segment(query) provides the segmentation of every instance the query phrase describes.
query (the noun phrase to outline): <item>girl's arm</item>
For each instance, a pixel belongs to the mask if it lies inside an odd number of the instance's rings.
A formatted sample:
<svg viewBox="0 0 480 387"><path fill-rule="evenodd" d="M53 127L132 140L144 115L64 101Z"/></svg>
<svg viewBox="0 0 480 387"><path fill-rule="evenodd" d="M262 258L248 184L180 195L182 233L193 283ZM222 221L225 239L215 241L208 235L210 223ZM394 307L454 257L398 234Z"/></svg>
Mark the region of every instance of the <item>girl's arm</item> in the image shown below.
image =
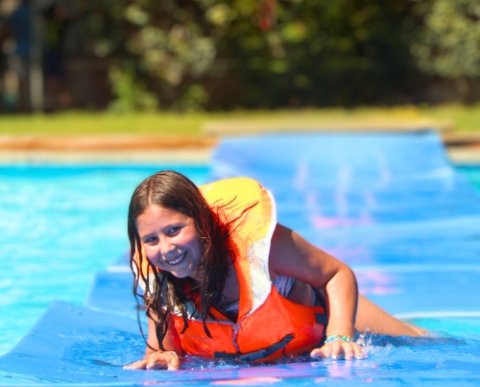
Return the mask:
<svg viewBox="0 0 480 387"><path fill-rule="evenodd" d="M355 327L358 293L356 278L351 269L346 265L337 259L311 244L295 232L283 226L278 223L273 236L269 263L271 275L280 275L292 277L319 289L324 289L329 311L328 322L326 330L327 341L322 347L314 349L311 353L312 356L335 358L339 357L350 358L363 356L361 347L353 341Z"/></svg>
<svg viewBox="0 0 480 387"><path fill-rule="evenodd" d="M150 318L148 318L148 330L147 345L144 359L139 360L124 367L126 369L146 370L153 369L159 369L178 370L180 367L180 356L183 354L176 338L176 332L171 321L168 332L164 339L163 344L165 350L161 350L158 345L156 330L154 321Z"/></svg>

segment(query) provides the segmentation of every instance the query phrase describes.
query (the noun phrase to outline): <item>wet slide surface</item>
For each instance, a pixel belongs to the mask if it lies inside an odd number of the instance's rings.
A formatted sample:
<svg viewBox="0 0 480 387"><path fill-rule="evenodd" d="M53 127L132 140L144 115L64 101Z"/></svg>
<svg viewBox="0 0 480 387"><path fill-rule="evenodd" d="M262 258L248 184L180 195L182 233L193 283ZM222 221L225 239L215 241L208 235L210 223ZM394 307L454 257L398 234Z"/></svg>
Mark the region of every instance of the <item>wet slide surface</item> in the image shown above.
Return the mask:
<svg viewBox="0 0 480 387"><path fill-rule="evenodd" d="M108 271L99 273L84 306L55 302L19 344L0 359L0 385L73 385L120 386L163 385L186 386L241 385L309 386L317 384L352 385L368 382L384 385L409 385L418 383L436 385L478 385L480 381L480 280L480 196L464 178L455 173L435 131L424 131L404 134L382 133L340 134L270 135L226 139L216 149L212 162L212 178L246 175L259 179L276 196L279 222L297 230L309 240L349 263L356 272L361 292L392 313L415 322L439 334L436 339L414 339L364 336L369 355L367 359L350 361L315 361L296 359L288 363L262 366L188 359L183 370L177 372L159 371L125 371L121 366L138 358L145 348L135 318L135 303L131 294L131 278L123 259Z"/></svg>

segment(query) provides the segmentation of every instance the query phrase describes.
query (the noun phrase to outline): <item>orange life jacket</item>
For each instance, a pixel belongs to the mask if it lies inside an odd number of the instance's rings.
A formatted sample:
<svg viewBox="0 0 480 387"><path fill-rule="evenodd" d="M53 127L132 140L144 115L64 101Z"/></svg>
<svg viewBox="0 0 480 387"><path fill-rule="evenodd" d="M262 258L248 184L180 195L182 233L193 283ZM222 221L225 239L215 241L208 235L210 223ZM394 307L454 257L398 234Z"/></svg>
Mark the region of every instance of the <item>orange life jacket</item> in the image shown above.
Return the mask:
<svg viewBox="0 0 480 387"><path fill-rule="evenodd" d="M223 214L225 221L242 217L234 229L232 236L236 257L234 264L239 284L239 308L237 321L233 322L225 318L216 310L212 308L211 313L216 318L205 321L212 338L205 333L202 320L193 312L188 321L188 328L182 333L184 325L181 315L174 315L174 322L182 348L187 354L210 358L237 358L249 361L269 361L285 356L305 353L321 343L324 337L325 329L324 323L325 311L322 307L299 305L280 295L273 285L269 274L268 263L272 235L277 223L276 218L275 202L271 194L256 181L248 178L231 178L214 182L200 187L203 195L211 207L222 211L222 204L228 204Z"/></svg>

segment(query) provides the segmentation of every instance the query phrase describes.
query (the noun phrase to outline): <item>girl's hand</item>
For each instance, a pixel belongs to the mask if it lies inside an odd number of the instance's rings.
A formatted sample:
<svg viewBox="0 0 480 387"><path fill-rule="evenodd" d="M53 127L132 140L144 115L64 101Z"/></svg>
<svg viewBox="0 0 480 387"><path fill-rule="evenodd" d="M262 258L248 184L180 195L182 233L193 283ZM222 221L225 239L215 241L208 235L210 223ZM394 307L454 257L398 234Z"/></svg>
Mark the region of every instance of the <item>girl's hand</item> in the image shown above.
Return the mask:
<svg viewBox="0 0 480 387"><path fill-rule="evenodd" d="M351 339L347 339L343 337L332 337L327 339L322 347L313 349L310 354L312 358L337 359L344 359L348 360L353 359L360 359L364 358L363 348Z"/></svg>
<svg viewBox="0 0 480 387"><path fill-rule="evenodd" d="M180 359L176 352L172 351L157 351L149 354L143 359L124 366L123 368L129 370L146 370L157 369L178 370L180 367Z"/></svg>

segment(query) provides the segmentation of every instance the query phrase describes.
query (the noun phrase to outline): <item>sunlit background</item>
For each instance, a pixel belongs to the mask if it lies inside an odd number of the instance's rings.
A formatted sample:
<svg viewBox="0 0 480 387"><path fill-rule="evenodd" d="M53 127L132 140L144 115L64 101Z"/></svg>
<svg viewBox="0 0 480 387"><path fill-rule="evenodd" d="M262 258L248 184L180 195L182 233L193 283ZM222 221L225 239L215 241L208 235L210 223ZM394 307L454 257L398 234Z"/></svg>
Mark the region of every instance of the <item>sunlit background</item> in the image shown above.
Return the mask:
<svg viewBox="0 0 480 387"><path fill-rule="evenodd" d="M324 202L313 192L298 200L286 186L292 204L306 205L304 215L313 220L324 245L356 265L361 291L390 303L388 310L409 310L437 312L443 305L455 306L459 320L424 319L423 325L434 329L445 324L445 331L468 341L463 353L450 344L382 346L365 363L320 362L308 384L358 373L363 383L379 377L389 381L427 377L427 381L467 377L469 382L478 381L478 308L475 301L478 254L473 199L480 188L480 8L478 0L331 0L0 0L0 354L8 352L28 333L55 299L82 306L98 274L124 261L128 244L125 227L126 207L133 188L148 175L162 167L184 168L197 183L209 178L211 149L222 149L226 156L251 163L250 175L261 171L258 157L244 157L257 141L235 151L215 147L230 134L256 134L267 131L311 132L342 132L411 131L404 138L412 138L423 129L434 129L435 146L449 177L441 187L421 184L415 180L427 166L431 149L416 153L418 164L409 171L410 187L401 178L393 197L385 196L385 179L360 191L349 183L356 181L358 161L342 164L332 198ZM31 345L33 358L22 357L15 372L25 373L27 383L54 379L46 353ZM324 148L316 173L323 167L318 187L324 187L326 174L339 172L328 163L370 147L379 137L363 137L342 152L333 146ZM98 384L101 373L120 372L101 362L93 367L74 351L66 358L68 369L83 381L87 374ZM357 225L370 227L374 206L377 214L389 208L396 215L364 240L355 241ZM412 159L409 146L397 155L397 145L387 149L382 144L374 159L383 167L394 157L401 170ZM302 154L308 144L292 149L289 142L281 153L270 143L258 151L266 161L268 151L286 165L288 154ZM441 197L465 177L472 183L471 195ZM122 343L107 336L105 347L128 355ZM424 224L412 222L428 212L431 236ZM416 209L410 193L416 189L424 199ZM11 373L0 370L0 384L10 385ZM274 169L283 185L287 165ZM345 199L348 193L358 205L359 198L368 205L355 207ZM315 228L304 222L302 232L312 237ZM356 244L351 249L345 232L350 229ZM108 357L103 348L87 343L87 347ZM70 372L54 365L61 380ZM305 183L308 169L303 163L300 176ZM372 268L374 253L385 257ZM336 217L324 210L330 206L341 215ZM443 217L445 209L462 216ZM444 156L452 157L452 170ZM284 203L279 213L290 208ZM397 172L384 176L398 178ZM292 216L298 221L298 209Z"/></svg>
<svg viewBox="0 0 480 387"><path fill-rule="evenodd" d="M383 2L340 0L330 2L258 0L227 1L223 0L152 1L140 0L0 0L0 67L1 111L10 113L40 111L52 112L70 109L129 111L171 109L182 110L224 110L239 108L292 108L337 106L469 103L478 102L480 95L480 11L476 0L393 1Z"/></svg>

